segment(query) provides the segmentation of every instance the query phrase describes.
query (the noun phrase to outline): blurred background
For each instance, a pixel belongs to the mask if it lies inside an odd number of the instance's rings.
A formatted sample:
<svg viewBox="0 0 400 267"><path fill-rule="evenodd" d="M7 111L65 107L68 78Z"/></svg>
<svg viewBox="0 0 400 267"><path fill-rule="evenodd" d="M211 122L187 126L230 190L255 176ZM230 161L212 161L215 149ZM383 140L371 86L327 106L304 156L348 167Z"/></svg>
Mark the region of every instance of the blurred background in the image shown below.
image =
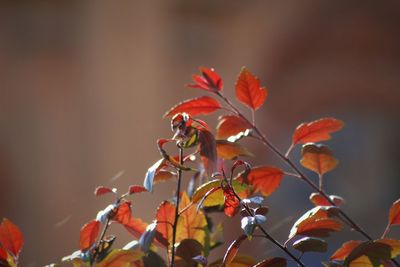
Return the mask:
<svg viewBox="0 0 400 267"><path fill-rule="evenodd" d="M343 196L348 201L344 207L372 236L379 237L386 225L388 209L393 201L400 197L400 123L400 1L319 1L315 0L293 1L198 1L176 0L169 1L1 1L0 8L0 216L9 218L21 228L25 236L25 243L21 257L21 266L41 266L54 262L78 249L79 229L111 201L111 195L97 198L92 194L97 185L116 187L122 192L131 184L141 184L147 169L160 157L156 148L156 138L171 136L169 122L160 116L176 102L205 93L184 87L200 65L214 67L224 79L226 95L233 97L235 79L241 67L246 66L270 89L266 105L255 115L259 125L281 150L287 150L292 132L299 123L327 116L333 116L346 121L346 127L328 143L341 163L335 171L326 175L326 191ZM309 187L292 178L285 178L280 188L266 201L271 207L267 227L278 240L285 241L291 224L312 205L308 202ZM143 194L133 197L133 215L151 221L160 202L172 196L173 182L158 185L153 194ZM243 248L258 259L281 254L269 242L256 239ZM255 165L264 163L283 166L270 151L253 142L248 142L249 149L258 156L250 161ZM334 251L344 240L361 237L349 231L331 238L330 252ZM238 218L226 231L226 241L233 240L240 230ZM116 225L111 230L119 234L118 246L132 240ZM316 253L303 258L308 265L317 266L321 256ZM215 259L221 257L228 243L210 255ZM389 236L400 238L400 232L396 228ZM293 153L294 159L300 154L297 148ZM215 126L215 115L208 122Z"/></svg>

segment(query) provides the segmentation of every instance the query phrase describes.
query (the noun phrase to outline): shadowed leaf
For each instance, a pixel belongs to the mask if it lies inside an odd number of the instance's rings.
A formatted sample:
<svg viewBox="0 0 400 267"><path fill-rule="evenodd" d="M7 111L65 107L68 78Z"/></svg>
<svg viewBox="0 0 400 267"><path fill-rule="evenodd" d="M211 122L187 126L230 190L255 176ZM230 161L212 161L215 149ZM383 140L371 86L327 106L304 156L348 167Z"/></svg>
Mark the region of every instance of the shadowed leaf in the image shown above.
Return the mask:
<svg viewBox="0 0 400 267"><path fill-rule="evenodd" d="M217 153L219 157L225 160L233 160L240 156L246 156L253 157L254 155L245 147L237 143L233 143L225 140L218 140L217 139L216 144Z"/></svg>
<svg viewBox="0 0 400 267"><path fill-rule="evenodd" d="M317 238L305 237L300 239L293 243L293 247L297 250L301 251L302 253L309 252L318 252L323 253L327 251L327 247L328 247L327 243L322 239Z"/></svg>
<svg viewBox="0 0 400 267"><path fill-rule="evenodd" d="M141 266L139 265L134 265L137 261L141 262L141 258L144 254L142 251L138 250L130 250L114 249L99 263L96 264L96 266L101 267L109 267L136 266Z"/></svg>
<svg viewBox="0 0 400 267"><path fill-rule="evenodd" d="M237 254L236 256L231 263L226 265L226 267L250 267L257 263L256 262L254 258L250 256ZM207 266L209 267L221 267L222 265L223 259L220 259L216 261Z"/></svg>
<svg viewBox="0 0 400 267"><path fill-rule="evenodd" d="M276 257L274 258L266 259L260 262L253 266L254 267L285 267L287 266L287 262L285 258Z"/></svg>
<svg viewBox="0 0 400 267"><path fill-rule="evenodd" d="M226 252L223 259L223 266L228 265L233 261L237 254L240 246L241 244L247 237L246 235L241 235L235 240L231 243Z"/></svg>
<svg viewBox="0 0 400 267"><path fill-rule="evenodd" d="M326 145L316 144L310 143L303 146L302 151L302 157L300 162L304 167L317 173L320 175L322 175L332 170L337 166L338 162L333 156L331 151Z"/></svg>
<svg viewBox="0 0 400 267"><path fill-rule="evenodd" d="M179 244L176 249L176 255L182 258L187 264L187 266L197 266L197 263L193 258L197 256L201 255L203 248L202 244L200 244L197 240L191 239L183 239Z"/></svg>

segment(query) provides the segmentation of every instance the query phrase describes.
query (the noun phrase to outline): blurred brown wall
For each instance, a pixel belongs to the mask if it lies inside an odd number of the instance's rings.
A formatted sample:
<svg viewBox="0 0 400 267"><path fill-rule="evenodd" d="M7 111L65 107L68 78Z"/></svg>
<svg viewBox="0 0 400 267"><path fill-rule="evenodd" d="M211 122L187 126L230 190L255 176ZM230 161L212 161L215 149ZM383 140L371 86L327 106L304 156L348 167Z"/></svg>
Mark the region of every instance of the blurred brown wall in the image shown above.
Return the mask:
<svg viewBox="0 0 400 267"><path fill-rule="evenodd" d="M71 1L1 2L0 10L0 185L3 190L0 196L0 216L9 218L23 229L26 238L21 266L37 266L56 261L78 248L79 228L112 199L106 197L101 199L93 197L93 190L98 185L114 186L124 191L129 184L141 184L146 168L159 158L155 144L157 137L170 136L168 122L161 119L162 113L176 102L200 93L183 88L199 65L214 66L224 78L227 94L233 97L234 80L241 66L246 65L271 90L266 106L257 116L259 123L282 150L288 146L291 132L298 123L324 116L335 116L347 121L347 127L330 142L341 164L337 171L328 176L327 184L331 192L344 196L348 201L347 209L371 232L378 236L377 225L384 227L387 209L392 201L399 197L399 152L400 51L399 1L275 1L151 1ZM271 227L287 216L297 216L308 207L306 186L286 179L281 189L271 197ZM163 184L155 194L134 197L134 215L151 221L156 206L163 199L169 198L173 189L172 184ZM253 145L252 150L261 156L252 161L256 164L268 162L279 164L270 153ZM275 234L284 240L290 220ZM125 173L116 180L109 180L123 169ZM122 236L121 245L131 237Z"/></svg>

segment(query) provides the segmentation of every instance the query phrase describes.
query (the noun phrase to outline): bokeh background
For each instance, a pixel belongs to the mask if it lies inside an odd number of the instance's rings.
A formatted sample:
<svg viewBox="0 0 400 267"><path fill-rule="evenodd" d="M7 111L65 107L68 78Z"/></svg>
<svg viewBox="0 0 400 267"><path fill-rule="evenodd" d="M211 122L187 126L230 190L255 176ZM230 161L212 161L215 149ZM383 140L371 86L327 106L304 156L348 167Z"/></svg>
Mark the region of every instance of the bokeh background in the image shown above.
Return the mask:
<svg viewBox="0 0 400 267"><path fill-rule="evenodd" d="M315 0L293 1L197 1L175 0L170 1L1 1L0 8L0 216L9 218L21 228L26 238L20 266L33 267L55 262L78 248L79 228L112 200L111 196L97 198L92 194L97 185L112 186L124 190L131 184L141 184L148 167L159 158L155 142L157 138L170 136L169 123L160 116L176 102L204 93L183 87L200 66L214 66L224 79L226 95L232 96L235 79L241 67L246 65L270 90L266 105L256 114L258 123L279 148L286 150L293 130L300 122L332 115L346 121L346 127L329 142L341 162L337 169L326 177L328 192L340 195L348 201L344 208L374 237L380 236L386 224L388 207L400 196L399 132L400 128L400 1L319 1ZM295 179L285 178L280 189L266 201L272 207L267 227L277 239L284 241L293 221L312 205L308 202L309 188ZM160 201L171 197L173 190L172 182L156 186L155 194L142 194L132 198L134 215L150 222ZM254 240L243 249L259 259L281 253L265 240ZM270 152L253 142L248 142L251 151L259 155L250 161L254 164L266 163L283 166ZM330 252L337 248L343 240L360 237L348 231L331 238ZM226 229L226 240L231 241L240 230L237 221ZM320 255L312 254L303 258L310 266L319 266ZM115 226L111 230L119 234L118 246L132 239ZM227 244L212 254L214 259L222 256ZM400 232L396 229L390 235L399 238ZM215 126L215 118L208 121Z"/></svg>

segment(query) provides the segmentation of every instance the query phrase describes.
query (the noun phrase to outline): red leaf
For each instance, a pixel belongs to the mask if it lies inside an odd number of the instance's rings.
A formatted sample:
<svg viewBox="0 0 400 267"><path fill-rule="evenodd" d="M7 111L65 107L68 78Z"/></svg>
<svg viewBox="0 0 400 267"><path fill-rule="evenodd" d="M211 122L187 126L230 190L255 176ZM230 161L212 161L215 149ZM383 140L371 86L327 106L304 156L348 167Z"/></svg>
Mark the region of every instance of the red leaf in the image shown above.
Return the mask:
<svg viewBox="0 0 400 267"><path fill-rule="evenodd" d="M124 224L124 226L128 232L132 234L135 238L140 238L143 233L145 232L148 225L148 224L144 222L140 219L131 217L128 223Z"/></svg>
<svg viewBox="0 0 400 267"><path fill-rule="evenodd" d="M219 122L216 129L217 129L216 138L217 139L226 139L230 137L230 136L234 136L248 129L250 129L253 127L248 122L241 118L235 115L227 115L219 118Z"/></svg>
<svg viewBox="0 0 400 267"><path fill-rule="evenodd" d="M216 143L215 139L212 133L204 129L200 129L202 130L199 130L199 144L200 142L199 148L202 161L204 165L204 167L207 171L208 173L212 173L216 164L217 160L217 156Z"/></svg>
<svg viewBox="0 0 400 267"><path fill-rule="evenodd" d="M129 223L131 216L131 202L129 201L125 201L119 205L115 214L113 218L116 221L124 225L128 223Z"/></svg>
<svg viewBox="0 0 400 267"><path fill-rule="evenodd" d="M92 221L86 224L81 228L80 233L80 238L79 247L81 251L84 251L90 248L95 242L99 233L100 227L100 222L96 220L92 220Z"/></svg>
<svg viewBox="0 0 400 267"><path fill-rule="evenodd" d="M7 262L8 257L8 253L0 246L0 263L1 265L1 261L5 261Z"/></svg>
<svg viewBox="0 0 400 267"><path fill-rule="evenodd" d="M332 260L337 260L341 261L345 259L353 250L355 248L361 244L362 242L363 241L358 241L352 240L343 244L330 258Z"/></svg>
<svg viewBox="0 0 400 267"><path fill-rule="evenodd" d="M242 235L237 238L237 239L233 241L227 250L224 256L223 261L223 266L229 266L229 265L234 259L238 252L239 248L241 244L247 237L246 235Z"/></svg>
<svg viewBox="0 0 400 267"><path fill-rule="evenodd" d="M399 200L395 201L390 209L389 216L389 225L400 225L400 199L397 199Z"/></svg>
<svg viewBox="0 0 400 267"><path fill-rule="evenodd" d="M267 96L267 91L265 87L260 87L260 83L259 79L249 72L246 68L242 68L242 69L236 82L236 98L242 103L254 110L257 110L264 102Z"/></svg>
<svg viewBox="0 0 400 267"><path fill-rule="evenodd" d="M292 144L294 145L299 143L316 142L328 140L331 138L330 134L334 132L338 131L343 127L344 123L341 121L334 118L324 118L307 123L303 123L298 126L295 131L292 138Z"/></svg>
<svg viewBox="0 0 400 267"><path fill-rule="evenodd" d="M8 252L12 253L15 259L17 259L21 250L23 243L23 237L22 233L18 227L9 220L5 218L4 218L1 224L0 225L0 243Z"/></svg>
<svg viewBox="0 0 400 267"><path fill-rule="evenodd" d="M191 84L187 85L189 87L202 89L208 91L221 91L223 87L223 83L221 77L215 72L216 71L212 68L201 67L200 69L201 75L193 75L192 77L195 84Z"/></svg>
<svg viewBox="0 0 400 267"><path fill-rule="evenodd" d="M142 187L144 186L133 185L131 187L130 185L128 192L129 190L129 194L139 193L147 191L146 188Z"/></svg>
<svg viewBox="0 0 400 267"><path fill-rule="evenodd" d="M170 117L175 115L176 114L185 112L191 116L202 115L206 115L211 113L221 108L221 106L218 101L208 96L204 96L196 98L187 100L177 104L164 114L164 117Z"/></svg>
<svg viewBox="0 0 400 267"><path fill-rule="evenodd" d="M332 206L332 204L321 195L318 193L312 193L309 198L312 203L316 206ZM334 195L330 195L329 198L334 202L336 206L339 206L343 204L344 203L344 199L342 197Z"/></svg>
<svg viewBox="0 0 400 267"><path fill-rule="evenodd" d="M96 197L97 196L98 196L109 193L115 193L115 191L117 190L113 189L103 186L100 186L96 187L96 188L94 193Z"/></svg>
<svg viewBox="0 0 400 267"><path fill-rule="evenodd" d="M268 196L274 192L279 186L283 176L283 171L278 168L267 166L260 167L256 167L251 170L247 177L248 183L253 186L254 192L261 192L261 195Z"/></svg>
<svg viewBox="0 0 400 267"><path fill-rule="evenodd" d="M156 217L157 223L157 228L156 228L169 243L172 243L172 230L173 232L172 226L174 222L175 214L175 205L174 205L167 201L164 201L157 209Z"/></svg>
<svg viewBox="0 0 400 267"><path fill-rule="evenodd" d="M238 199L235 196L232 190L229 186L225 186L224 188L223 186L223 192L225 201L224 202L224 212L227 216L232 217L236 214L240 205L240 203Z"/></svg>

